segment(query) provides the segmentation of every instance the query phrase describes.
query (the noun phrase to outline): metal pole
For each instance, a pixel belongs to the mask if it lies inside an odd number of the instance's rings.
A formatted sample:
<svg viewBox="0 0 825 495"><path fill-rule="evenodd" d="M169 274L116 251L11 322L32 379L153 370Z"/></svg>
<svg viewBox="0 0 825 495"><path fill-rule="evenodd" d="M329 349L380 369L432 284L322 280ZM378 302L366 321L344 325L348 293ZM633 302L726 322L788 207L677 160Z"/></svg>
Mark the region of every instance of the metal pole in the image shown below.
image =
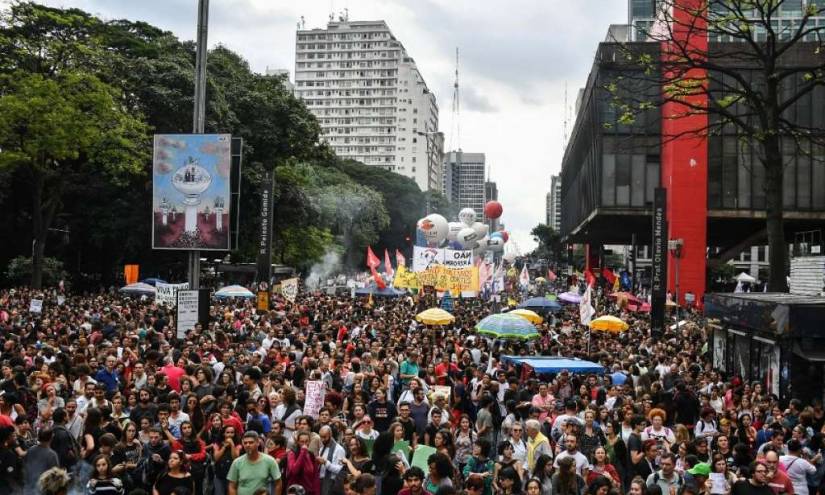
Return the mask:
<svg viewBox="0 0 825 495"><path fill-rule="evenodd" d="M193 134L203 134L205 129L205 102L206 80L207 49L209 10L209 0L199 0L198 11L196 57L194 88ZM200 250L189 251L188 266L188 281L191 289L198 289L200 285Z"/></svg>

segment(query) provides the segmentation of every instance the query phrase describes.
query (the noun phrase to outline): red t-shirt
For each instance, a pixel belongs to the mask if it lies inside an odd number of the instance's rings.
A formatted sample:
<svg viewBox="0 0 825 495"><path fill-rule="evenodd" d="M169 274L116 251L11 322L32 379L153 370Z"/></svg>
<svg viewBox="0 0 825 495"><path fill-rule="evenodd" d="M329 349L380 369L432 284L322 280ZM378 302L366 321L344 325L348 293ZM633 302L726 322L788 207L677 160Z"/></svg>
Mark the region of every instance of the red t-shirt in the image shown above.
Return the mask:
<svg viewBox="0 0 825 495"><path fill-rule="evenodd" d="M167 376L170 387L176 392L180 392L180 378L185 375L185 370L170 364L165 366L161 368L161 373Z"/></svg>

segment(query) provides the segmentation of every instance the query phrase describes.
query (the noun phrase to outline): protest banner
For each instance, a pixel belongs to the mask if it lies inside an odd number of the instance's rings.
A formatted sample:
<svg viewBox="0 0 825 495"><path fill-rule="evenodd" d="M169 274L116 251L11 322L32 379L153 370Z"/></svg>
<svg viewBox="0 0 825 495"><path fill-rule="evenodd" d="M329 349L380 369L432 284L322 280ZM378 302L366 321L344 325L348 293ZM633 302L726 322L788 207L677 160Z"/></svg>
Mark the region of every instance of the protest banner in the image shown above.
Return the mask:
<svg viewBox="0 0 825 495"><path fill-rule="evenodd" d="M33 299L30 301L29 312L34 313L38 313L38 314L42 313L43 300L39 299Z"/></svg>
<svg viewBox="0 0 825 495"><path fill-rule="evenodd" d="M438 291L455 291L459 292L466 291L479 291L478 274L478 268L474 267L458 269L451 269L441 265L437 265L421 272L408 272L402 267L398 269L394 281L394 288L420 289L427 286L433 287Z"/></svg>
<svg viewBox="0 0 825 495"><path fill-rule="evenodd" d="M298 278L292 278L281 281L281 292L284 297L290 302L294 302L297 296L299 287L298 284Z"/></svg>
<svg viewBox="0 0 825 495"><path fill-rule="evenodd" d="M422 272L440 265L453 269L461 269L468 268L473 266L473 255L471 250L456 250L414 246L413 251L413 257L412 272Z"/></svg>
<svg viewBox="0 0 825 495"><path fill-rule="evenodd" d="M324 404L325 392L325 388L322 381L307 381L305 389L305 402L303 411L303 415L307 415L317 419L320 411Z"/></svg>
<svg viewBox="0 0 825 495"><path fill-rule="evenodd" d="M189 283L170 284L157 282L156 285L157 292L156 293L155 300L159 305L164 304L170 307L174 307L177 301L177 291L189 289Z"/></svg>
<svg viewBox="0 0 825 495"><path fill-rule="evenodd" d="M411 462L411 466L415 466L420 468L423 472L428 472L429 467L427 461L430 455L436 453L436 448L421 444L418 444L413 454L413 457Z"/></svg>

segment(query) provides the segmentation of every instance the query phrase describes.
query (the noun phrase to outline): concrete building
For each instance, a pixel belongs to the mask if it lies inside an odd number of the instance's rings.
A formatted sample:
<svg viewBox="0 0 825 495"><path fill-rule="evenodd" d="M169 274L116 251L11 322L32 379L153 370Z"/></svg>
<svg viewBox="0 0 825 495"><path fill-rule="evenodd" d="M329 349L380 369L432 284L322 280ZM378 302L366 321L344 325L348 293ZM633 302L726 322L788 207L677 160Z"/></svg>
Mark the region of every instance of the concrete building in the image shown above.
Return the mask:
<svg viewBox="0 0 825 495"><path fill-rule="evenodd" d="M458 150L446 153L444 157L444 184L443 193L447 198L459 211L464 208L472 208L477 214L481 219L485 202L485 153L469 153Z"/></svg>
<svg viewBox="0 0 825 495"><path fill-rule="evenodd" d="M628 26L612 25L609 29L609 35L614 38L608 41L646 41L648 33L656 21L657 13L663 4L662 0L628 0ZM825 8L825 0L787 0L778 6L778 11L774 18L774 31L781 36L790 36L798 27L807 6L812 6L819 9ZM806 26L820 26L825 25L825 16L812 16L807 22ZM767 36L766 30L758 28L754 30L754 35L757 41L765 40ZM731 13L720 4L711 6L718 8L720 17ZM711 35L710 42L724 42L733 40ZM817 33L813 32L806 37L806 41L817 41ZM668 0L668 5L672 4L672 0Z"/></svg>
<svg viewBox="0 0 825 495"><path fill-rule="evenodd" d="M547 218L547 225L553 228L555 232L559 232L561 228L561 201L562 197L561 178L558 174L551 176L551 184L550 193L548 193Z"/></svg>
<svg viewBox="0 0 825 495"><path fill-rule="evenodd" d="M488 201L498 201L498 191L496 182L488 180L484 182L485 206ZM500 219L485 219L484 220L489 226L489 231L494 232L499 229ZM477 212L479 215L483 215L483 207L481 212Z"/></svg>
<svg viewBox="0 0 825 495"><path fill-rule="evenodd" d="M353 159L371 166L378 166L414 179L422 190L442 190L443 136L438 130L438 108L435 96L429 89L415 62L384 21L342 21L331 22L323 29L298 30L296 34L295 92L318 119L322 129L322 137L340 157Z"/></svg>
<svg viewBox="0 0 825 495"><path fill-rule="evenodd" d="M280 69L276 68L272 69L267 67L264 75L271 76L278 76L283 78L285 88L290 92L294 92L295 86L290 80L290 71L286 69Z"/></svg>

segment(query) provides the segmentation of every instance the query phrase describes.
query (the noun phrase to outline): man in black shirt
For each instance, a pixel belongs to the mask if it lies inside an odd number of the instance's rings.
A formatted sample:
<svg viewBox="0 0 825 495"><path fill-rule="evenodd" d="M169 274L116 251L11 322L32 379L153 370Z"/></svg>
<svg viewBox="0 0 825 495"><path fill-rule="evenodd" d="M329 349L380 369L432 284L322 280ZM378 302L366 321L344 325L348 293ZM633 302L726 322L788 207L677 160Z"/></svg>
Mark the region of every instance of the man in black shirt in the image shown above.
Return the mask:
<svg viewBox="0 0 825 495"><path fill-rule="evenodd" d="M762 461L754 461L750 467L750 478L746 480L741 480L734 483L731 491L731 495L772 495L773 491L768 484L768 468Z"/></svg>
<svg viewBox="0 0 825 495"><path fill-rule="evenodd" d="M3 426L0 430L0 495L8 495L20 493L22 486L22 479L23 471L21 458L16 452L16 436L13 426Z"/></svg>

